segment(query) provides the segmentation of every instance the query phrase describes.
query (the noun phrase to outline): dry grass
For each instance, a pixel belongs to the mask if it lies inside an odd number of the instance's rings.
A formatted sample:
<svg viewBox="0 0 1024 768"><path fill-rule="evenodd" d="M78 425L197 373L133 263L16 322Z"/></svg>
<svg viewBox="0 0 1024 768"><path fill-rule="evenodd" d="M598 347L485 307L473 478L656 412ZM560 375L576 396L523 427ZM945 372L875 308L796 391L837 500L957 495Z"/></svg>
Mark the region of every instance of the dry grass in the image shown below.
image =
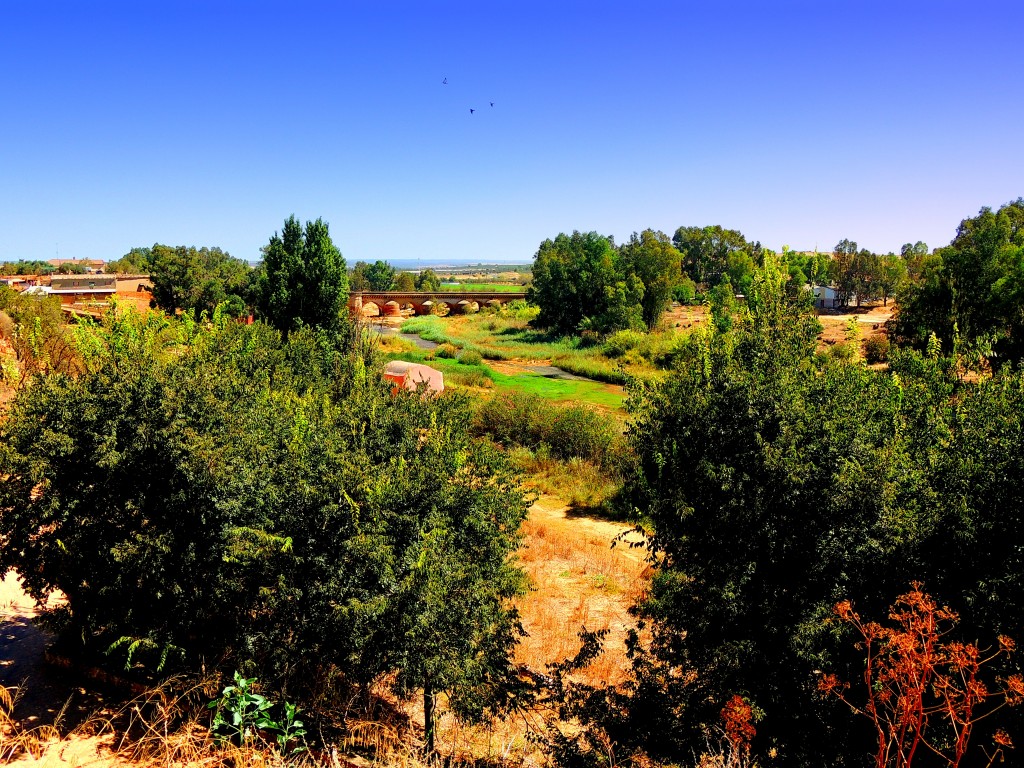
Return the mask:
<svg viewBox="0 0 1024 768"><path fill-rule="evenodd" d="M509 450L510 459L517 468L526 474L526 487L541 494L556 495L564 499L568 506L574 508L599 508L619 490L621 483L591 461L578 458L560 460L552 457L546 451L533 451L521 446Z"/></svg>
<svg viewBox="0 0 1024 768"><path fill-rule="evenodd" d="M20 693L20 689L10 689L0 684L0 765L11 763L14 759L24 755L32 759L40 759L46 751L47 745L61 736L56 726L48 725L25 729L13 717L14 707Z"/></svg>
<svg viewBox="0 0 1024 768"><path fill-rule="evenodd" d="M516 660L542 672L548 664L573 656L580 648L578 635L581 630L608 630L605 652L580 674L581 681L594 684L615 683L622 680L627 669L623 640L635 623L628 610L646 590L649 580L649 570L641 549L630 549L624 542L612 548L613 539L630 530L627 525L602 520L566 517L562 506L543 498L538 501L524 527L526 542L520 558L532 581L535 590L518 602L527 636L518 649Z"/></svg>
<svg viewBox="0 0 1024 768"><path fill-rule="evenodd" d="M197 682L176 677L144 693L113 712L100 713L62 739L57 727L49 726L31 731L22 731L8 718L11 734L0 741L0 763L36 768L122 768L171 768L227 766L234 768L304 768L330 764L329 757L305 753L287 757L280 755L272 745L258 741L241 746L216 741L207 726L209 718L204 704L216 695L218 688L213 678ZM336 759L333 768L341 768Z"/></svg>

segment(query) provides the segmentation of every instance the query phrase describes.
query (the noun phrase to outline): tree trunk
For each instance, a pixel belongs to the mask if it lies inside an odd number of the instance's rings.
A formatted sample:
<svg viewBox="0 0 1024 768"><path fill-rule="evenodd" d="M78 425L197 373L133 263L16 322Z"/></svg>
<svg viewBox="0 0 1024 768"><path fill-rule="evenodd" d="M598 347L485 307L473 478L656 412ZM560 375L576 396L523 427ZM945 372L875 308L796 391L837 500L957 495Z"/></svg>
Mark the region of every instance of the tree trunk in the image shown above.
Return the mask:
<svg viewBox="0 0 1024 768"><path fill-rule="evenodd" d="M426 755L428 759L433 757L435 750L435 716L434 712L435 704L435 697L431 685L427 683L424 688L423 701L424 699L424 726L425 748Z"/></svg>

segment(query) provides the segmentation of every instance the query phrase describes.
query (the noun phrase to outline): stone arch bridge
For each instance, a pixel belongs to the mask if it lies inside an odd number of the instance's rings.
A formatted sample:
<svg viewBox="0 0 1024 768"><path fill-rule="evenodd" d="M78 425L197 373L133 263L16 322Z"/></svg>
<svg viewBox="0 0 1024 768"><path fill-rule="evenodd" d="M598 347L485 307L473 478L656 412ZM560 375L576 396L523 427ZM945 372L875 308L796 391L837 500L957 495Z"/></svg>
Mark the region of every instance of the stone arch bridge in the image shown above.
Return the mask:
<svg viewBox="0 0 1024 768"><path fill-rule="evenodd" d="M375 305L383 316L398 316L404 311L412 310L416 315L432 314L445 306L450 313L462 314L475 312L486 306L497 307L508 302L525 299L526 292L451 291L447 292L401 292L395 291L379 292L364 291L351 293L348 302L349 311L359 315L371 304Z"/></svg>

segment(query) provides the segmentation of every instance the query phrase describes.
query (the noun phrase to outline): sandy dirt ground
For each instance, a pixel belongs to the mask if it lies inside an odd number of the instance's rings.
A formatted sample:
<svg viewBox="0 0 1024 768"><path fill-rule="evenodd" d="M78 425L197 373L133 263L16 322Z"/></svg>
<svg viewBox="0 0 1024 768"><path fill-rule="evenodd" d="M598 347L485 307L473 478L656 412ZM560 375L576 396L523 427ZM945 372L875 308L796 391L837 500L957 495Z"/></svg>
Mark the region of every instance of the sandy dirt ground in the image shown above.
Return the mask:
<svg viewBox="0 0 1024 768"><path fill-rule="evenodd" d="M109 744L113 736L99 737L73 733L59 740L46 739L46 726L56 725L59 732L68 732L77 728L102 707L102 698L79 686L64 670L53 668L44 662L44 653L53 638L34 621L40 608L23 590L18 576L10 571L0 583L0 683L14 695L13 724L5 719L0 723L0 756L8 754L16 727L24 743L32 743L34 749L7 764L27 768L105 768L125 764L110 755ZM45 607L54 607L64 600L59 594L52 597Z"/></svg>
<svg viewBox="0 0 1024 768"><path fill-rule="evenodd" d="M13 716L27 726L53 723L65 702L74 695L74 689L69 686L59 673L49 670L43 662L44 651L53 638L33 621L38 613L38 606L22 589L20 580L14 572L8 572L0 585L0 685L20 691ZM61 603L62 597L53 596L49 604L53 606Z"/></svg>

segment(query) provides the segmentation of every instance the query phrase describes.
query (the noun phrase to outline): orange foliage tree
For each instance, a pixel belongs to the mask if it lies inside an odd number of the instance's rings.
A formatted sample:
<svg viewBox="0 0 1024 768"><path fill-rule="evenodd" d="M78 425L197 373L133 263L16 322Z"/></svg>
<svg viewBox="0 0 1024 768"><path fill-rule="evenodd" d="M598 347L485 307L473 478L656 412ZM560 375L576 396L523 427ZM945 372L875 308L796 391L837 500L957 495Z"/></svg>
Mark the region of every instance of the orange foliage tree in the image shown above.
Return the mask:
<svg viewBox="0 0 1024 768"><path fill-rule="evenodd" d="M924 593L919 582L914 582L910 591L898 598L888 614L894 626L862 621L848 600L834 606L839 620L851 626L862 637L857 646L867 653L863 677L868 697L863 707L853 703L847 693L851 686L832 673L821 676L818 687L823 694L836 696L858 714L869 718L877 735L876 767L908 768L920 752L932 753L953 767L959 766L967 750L975 723L1002 707L1024 702L1024 678L1017 674L998 679L995 688L982 681L982 668L1002 654L1010 654L1016 645L1010 637L999 636L997 649L986 652L971 644L947 639L959 616ZM997 730L994 736L995 751L988 756L990 764L1013 744L1006 731Z"/></svg>

